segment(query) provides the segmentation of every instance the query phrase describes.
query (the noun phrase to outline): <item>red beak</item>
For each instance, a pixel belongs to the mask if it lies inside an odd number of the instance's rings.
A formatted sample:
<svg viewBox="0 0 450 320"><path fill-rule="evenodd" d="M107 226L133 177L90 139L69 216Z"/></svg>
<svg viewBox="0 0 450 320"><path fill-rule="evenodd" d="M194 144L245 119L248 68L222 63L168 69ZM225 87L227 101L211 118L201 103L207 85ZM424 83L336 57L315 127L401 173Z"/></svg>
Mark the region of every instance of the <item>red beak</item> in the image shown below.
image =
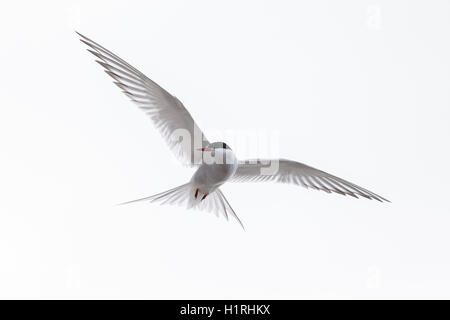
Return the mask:
<svg viewBox="0 0 450 320"><path fill-rule="evenodd" d="M198 148L200 149L196 149L203 152L207 151L211 151L211 149L209 148Z"/></svg>

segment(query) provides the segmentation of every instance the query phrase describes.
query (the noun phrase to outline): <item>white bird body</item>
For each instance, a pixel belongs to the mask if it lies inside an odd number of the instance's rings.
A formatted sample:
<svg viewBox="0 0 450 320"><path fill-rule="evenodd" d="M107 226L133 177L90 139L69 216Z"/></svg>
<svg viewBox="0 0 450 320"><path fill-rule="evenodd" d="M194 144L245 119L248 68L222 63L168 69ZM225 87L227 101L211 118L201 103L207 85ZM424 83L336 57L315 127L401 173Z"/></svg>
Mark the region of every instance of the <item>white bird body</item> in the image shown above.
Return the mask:
<svg viewBox="0 0 450 320"><path fill-rule="evenodd" d="M236 218L243 228L242 223L224 196L219 187L226 182L255 182L270 181L300 185L309 188L351 196L356 198L360 196L369 199L375 199L382 202L388 200L364 188L325 172L295 161L283 159L258 159L239 161L229 146L222 142L210 143L199 128L188 111L179 100L131 65L110 51L86 37L78 33L80 40L89 47L88 51L98 58L97 62L104 68L106 73L114 79L114 83L135 103L148 115L170 148L181 162L197 168L189 182L180 186L152 196L128 202L147 201L183 205L188 208L192 208L220 213L228 219L228 213ZM272 168L272 164L276 164L276 170L267 170Z"/></svg>
<svg viewBox="0 0 450 320"><path fill-rule="evenodd" d="M209 164L205 162L201 164L192 177L190 181L194 189L198 188L200 194L210 194L227 181L234 175L238 167L237 159L233 151L229 149L222 149L215 149L215 158L222 159L226 159L226 161L214 161L213 163Z"/></svg>

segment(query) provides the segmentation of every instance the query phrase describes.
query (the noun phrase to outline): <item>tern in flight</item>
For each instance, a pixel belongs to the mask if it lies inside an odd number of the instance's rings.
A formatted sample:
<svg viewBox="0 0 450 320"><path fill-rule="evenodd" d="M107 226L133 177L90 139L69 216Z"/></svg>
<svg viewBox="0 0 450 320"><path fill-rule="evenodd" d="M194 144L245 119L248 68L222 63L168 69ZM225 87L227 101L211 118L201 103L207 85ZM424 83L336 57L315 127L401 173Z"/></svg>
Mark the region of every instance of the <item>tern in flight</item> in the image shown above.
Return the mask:
<svg viewBox="0 0 450 320"><path fill-rule="evenodd" d="M238 160L230 147L224 142L209 142L179 99L172 95L138 70L122 59L102 46L77 32L80 37L80 41L88 46L88 51L94 55L107 74L113 78L116 85L140 108L148 115L167 143L170 148L181 162L197 169L189 182L161 193L125 203L141 201L159 202L163 204L175 204L221 214L228 219L228 215L234 216L243 228L242 223L223 194L219 187L226 182L255 182L270 181L293 184L326 192L378 200L382 202L388 200L366 189L338 177L296 161L283 159L254 159L242 161Z"/></svg>

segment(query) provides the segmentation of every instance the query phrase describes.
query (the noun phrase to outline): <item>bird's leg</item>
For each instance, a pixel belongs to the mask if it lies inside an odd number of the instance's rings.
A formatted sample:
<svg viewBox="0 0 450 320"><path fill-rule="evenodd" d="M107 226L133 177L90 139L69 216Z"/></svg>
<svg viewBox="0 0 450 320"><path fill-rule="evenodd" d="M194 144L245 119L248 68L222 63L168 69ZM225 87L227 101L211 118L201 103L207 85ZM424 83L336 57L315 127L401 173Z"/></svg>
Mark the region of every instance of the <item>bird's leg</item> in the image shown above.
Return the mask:
<svg viewBox="0 0 450 320"><path fill-rule="evenodd" d="M198 194L199 190L198 187L195 192L195 199L197 199Z"/></svg>
<svg viewBox="0 0 450 320"><path fill-rule="evenodd" d="M201 200L202 201L207 197L208 193L204 194L204 195Z"/></svg>

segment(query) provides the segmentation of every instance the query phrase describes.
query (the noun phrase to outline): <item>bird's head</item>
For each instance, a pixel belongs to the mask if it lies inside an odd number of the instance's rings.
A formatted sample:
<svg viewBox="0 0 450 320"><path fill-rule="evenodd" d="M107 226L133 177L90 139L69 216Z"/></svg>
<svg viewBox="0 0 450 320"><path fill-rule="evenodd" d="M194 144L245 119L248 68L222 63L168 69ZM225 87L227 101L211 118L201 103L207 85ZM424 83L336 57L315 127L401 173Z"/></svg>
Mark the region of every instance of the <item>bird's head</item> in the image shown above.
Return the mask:
<svg viewBox="0 0 450 320"><path fill-rule="evenodd" d="M216 150L225 149L231 150L231 149L226 143L222 142L212 142L214 143L209 143L207 147L197 149L200 151L205 152L211 152Z"/></svg>
<svg viewBox="0 0 450 320"><path fill-rule="evenodd" d="M202 151L202 157L204 162L208 164L216 163L217 164L224 164L233 163L235 158L231 149L226 143L220 142L215 142L207 145L207 147L201 148L197 150Z"/></svg>

